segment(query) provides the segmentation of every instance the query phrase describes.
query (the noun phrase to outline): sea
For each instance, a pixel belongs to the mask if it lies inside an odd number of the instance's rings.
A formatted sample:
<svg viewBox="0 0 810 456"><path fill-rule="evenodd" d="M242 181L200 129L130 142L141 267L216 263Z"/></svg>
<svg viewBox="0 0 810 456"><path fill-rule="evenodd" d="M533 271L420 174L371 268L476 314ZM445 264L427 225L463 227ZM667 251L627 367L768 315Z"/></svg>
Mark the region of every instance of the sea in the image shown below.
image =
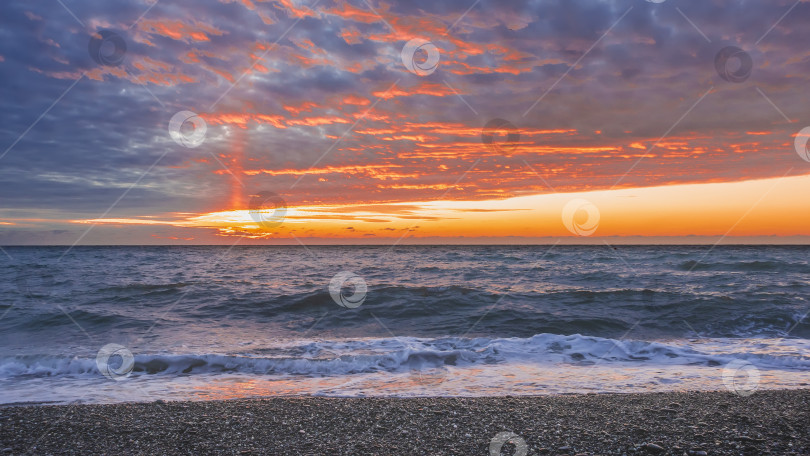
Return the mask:
<svg viewBox="0 0 810 456"><path fill-rule="evenodd" d="M578 393L632 393L666 391L722 390L745 396L767 389L810 387L810 247L794 246L604 246L214 246L4 247L0 255L0 403L113 403L135 401L207 400L294 395L362 397L554 395Z"/></svg>

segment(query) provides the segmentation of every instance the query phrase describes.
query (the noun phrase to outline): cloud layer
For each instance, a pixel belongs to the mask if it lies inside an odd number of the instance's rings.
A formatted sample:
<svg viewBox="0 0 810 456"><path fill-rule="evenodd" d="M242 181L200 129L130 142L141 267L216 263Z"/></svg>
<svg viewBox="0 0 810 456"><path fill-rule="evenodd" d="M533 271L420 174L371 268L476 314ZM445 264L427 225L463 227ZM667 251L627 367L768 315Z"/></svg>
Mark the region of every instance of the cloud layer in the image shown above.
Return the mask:
<svg viewBox="0 0 810 456"><path fill-rule="evenodd" d="M167 1L78 2L64 0L64 5L13 1L0 5L5 24L0 33L0 104L0 209L4 239L24 243L23 227L34 237L62 228L75 238L84 228L61 224L77 219L149 217L247 208L249 195L267 189L282 195L289 205L401 203L436 200L485 200L531 194L656 186L680 183L730 182L810 173L810 165L797 157L792 138L810 119L804 93L810 78L809 3L790 1L649 2L638 0L479 1L209 0L189 4ZM174 113L186 110L196 113L208 124L203 142L192 149L177 144L166 129ZM435 71L419 76L403 65L402 48L415 37L434 44L440 57ZM752 58L750 76L738 83L723 80L714 63L719 50L737 45ZM104 29L117 34L127 44L121 65L101 65L88 53L88 43ZM495 118L509 121L519 135L514 144L498 145L504 138L495 131L494 146L482 141L482 128ZM422 64L427 56L417 51L413 61ZM101 54L114 55L106 42Z"/></svg>

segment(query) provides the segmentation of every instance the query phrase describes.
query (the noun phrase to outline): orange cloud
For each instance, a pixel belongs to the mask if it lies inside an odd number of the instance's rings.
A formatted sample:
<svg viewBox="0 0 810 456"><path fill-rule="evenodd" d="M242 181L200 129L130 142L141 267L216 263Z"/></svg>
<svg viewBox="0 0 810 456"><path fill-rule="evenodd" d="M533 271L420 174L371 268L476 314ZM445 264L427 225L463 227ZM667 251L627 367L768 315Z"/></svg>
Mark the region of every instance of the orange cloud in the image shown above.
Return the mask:
<svg viewBox="0 0 810 456"><path fill-rule="evenodd" d="M311 9L307 7L299 7L294 4L292 0L276 0L277 4L273 5L278 8L286 10L290 16L295 18L314 17L316 16L316 13ZM280 4L283 8L279 8Z"/></svg>
<svg viewBox="0 0 810 456"><path fill-rule="evenodd" d="M277 128L287 128L283 121L285 117L278 115L271 115L251 113L203 113L199 115L208 123L214 125L230 124L238 126L241 128L247 128L249 122L254 122L258 124L270 124Z"/></svg>
<svg viewBox="0 0 810 456"><path fill-rule="evenodd" d="M299 169L285 169L277 170L261 169L245 170L244 175L253 175L264 174L274 176L280 176L289 175L293 176L306 175L348 174L357 175L365 175L372 178L381 180L411 178L419 177L417 172L405 173L392 171L392 169L401 168L399 165L346 165L344 166L328 166L319 168ZM223 172L221 169L217 172Z"/></svg>
<svg viewBox="0 0 810 456"><path fill-rule="evenodd" d="M297 106L287 105L284 106L284 109L296 116L302 112L311 112L313 108L320 107L316 103L307 101L302 103L302 104Z"/></svg>
<svg viewBox="0 0 810 456"><path fill-rule="evenodd" d="M369 105L371 101L366 98L356 95L347 95L347 96L343 98L342 102L345 104L362 106Z"/></svg>
<svg viewBox="0 0 810 456"><path fill-rule="evenodd" d="M441 97L457 94L453 90L446 86L435 83L424 82L424 83L408 89L403 89L396 87L386 91L379 91L371 93L376 97L384 99L390 99L396 97L419 95L427 95Z"/></svg>
<svg viewBox="0 0 810 456"><path fill-rule="evenodd" d="M289 126L297 125L312 126L325 125L337 123L350 123L347 119L335 116L331 116L327 117L314 117L299 119L294 119L286 121Z"/></svg>
<svg viewBox="0 0 810 456"><path fill-rule="evenodd" d="M358 28L354 26L350 26L342 29L340 35L349 45L358 44L362 41L361 37L361 33Z"/></svg>
<svg viewBox="0 0 810 456"><path fill-rule="evenodd" d="M187 42L196 41L200 42L205 41L210 41L209 35L219 36L225 34L225 32L213 26L198 22L192 24L183 22L179 20L157 19L152 20L144 19L139 22L137 26L139 30L147 34L156 34L162 36L168 37L175 40Z"/></svg>
<svg viewBox="0 0 810 456"><path fill-rule="evenodd" d="M369 10L355 7L345 2L341 1L339 6L329 9L323 11L329 14L336 15L345 19L368 24L376 22L381 20L380 16L375 14ZM383 10L384 12L387 8L386 6Z"/></svg>

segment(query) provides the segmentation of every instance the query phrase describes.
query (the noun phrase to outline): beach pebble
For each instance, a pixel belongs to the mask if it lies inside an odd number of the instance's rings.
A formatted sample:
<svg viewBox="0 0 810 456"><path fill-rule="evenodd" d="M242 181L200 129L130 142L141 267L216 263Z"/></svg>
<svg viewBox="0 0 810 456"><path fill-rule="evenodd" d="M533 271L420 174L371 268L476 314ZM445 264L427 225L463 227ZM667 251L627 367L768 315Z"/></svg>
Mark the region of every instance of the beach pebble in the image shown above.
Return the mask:
<svg viewBox="0 0 810 456"><path fill-rule="evenodd" d="M643 448L649 452L654 453L660 453L665 451L663 447L655 443L647 443Z"/></svg>
<svg viewBox="0 0 810 456"><path fill-rule="evenodd" d="M511 405L499 398L416 398L398 399L364 398L285 398L184 403L172 402L170 407L160 407L153 403L131 404L10 407L2 411L10 419L0 422L0 455L17 454L17 449L29 449L32 454L325 454L340 456L381 453L387 456L409 456L415 454L481 454L495 433L495 424L511 429L528 443L539 442L528 454L539 455L682 456L803 455L810 440L810 429L806 425L810 391L761 391L745 401L724 401L724 393L628 395L603 395L509 399ZM679 411L690 425L704 419L710 426L689 431L687 425L661 419L660 408L676 399L684 405ZM740 417L755 409L760 416L756 426L743 426ZM645 426L645 438L634 432L634 426ZM51 431L43 437L40 430L54 424ZM440 417L434 410L448 412ZM254 415L247 419L246 408Z"/></svg>

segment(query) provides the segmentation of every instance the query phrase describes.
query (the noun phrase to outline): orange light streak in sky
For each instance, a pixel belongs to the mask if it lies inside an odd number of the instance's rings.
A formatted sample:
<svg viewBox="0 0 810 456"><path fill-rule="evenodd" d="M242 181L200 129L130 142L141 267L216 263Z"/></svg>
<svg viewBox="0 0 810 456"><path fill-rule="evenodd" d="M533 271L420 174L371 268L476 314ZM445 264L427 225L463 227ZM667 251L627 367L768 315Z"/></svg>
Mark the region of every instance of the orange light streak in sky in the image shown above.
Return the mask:
<svg viewBox="0 0 810 456"><path fill-rule="evenodd" d="M246 208L183 216L172 220L116 219L74 220L75 223L166 225L184 228L215 230L217 236L243 236L254 239L326 238L347 240L356 243L371 239L410 237L416 238L461 237L470 239L500 237L577 237L565 226L562 209L573 199L585 199L598 209L598 220L592 237L637 236L655 237L724 236L787 236L810 235L810 199L802 197L810 184L810 175L730 183L696 184L610 190L579 193L542 194L483 201L428 201L366 205L355 204L289 207L282 225L269 229L263 228L254 222ZM584 224L589 214L578 210L573 216L575 223Z"/></svg>

